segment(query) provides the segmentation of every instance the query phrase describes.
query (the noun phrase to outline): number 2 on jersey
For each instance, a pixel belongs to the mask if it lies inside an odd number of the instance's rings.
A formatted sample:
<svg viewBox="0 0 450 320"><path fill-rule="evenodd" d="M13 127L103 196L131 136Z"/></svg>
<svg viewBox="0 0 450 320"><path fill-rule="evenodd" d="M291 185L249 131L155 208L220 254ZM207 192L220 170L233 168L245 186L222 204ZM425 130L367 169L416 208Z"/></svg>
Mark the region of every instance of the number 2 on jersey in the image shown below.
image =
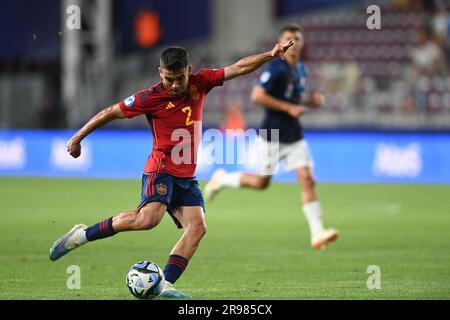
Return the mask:
<svg viewBox="0 0 450 320"><path fill-rule="evenodd" d="M192 110L190 106L185 106L187 107L182 108L182 112L187 113L186 122L186 126L192 125L195 122L189 118L191 118Z"/></svg>

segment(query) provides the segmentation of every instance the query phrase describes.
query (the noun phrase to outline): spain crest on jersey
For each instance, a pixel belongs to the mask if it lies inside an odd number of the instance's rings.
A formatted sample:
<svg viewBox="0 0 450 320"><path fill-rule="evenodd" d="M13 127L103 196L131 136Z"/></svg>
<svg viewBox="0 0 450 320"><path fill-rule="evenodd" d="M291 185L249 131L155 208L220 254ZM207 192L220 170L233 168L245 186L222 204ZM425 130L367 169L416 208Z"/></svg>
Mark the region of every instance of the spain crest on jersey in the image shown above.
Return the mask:
<svg viewBox="0 0 450 320"><path fill-rule="evenodd" d="M189 89L189 94L193 100L197 101L200 97L197 87L195 85L191 85Z"/></svg>
<svg viewBox="0 0 450 320"><path fill-rule="evenodd" d="M167 193L167 186L165 184L161 183L160 183L156 185L156 190L158 193L158 194L162 195L166 195Z"/></svg>

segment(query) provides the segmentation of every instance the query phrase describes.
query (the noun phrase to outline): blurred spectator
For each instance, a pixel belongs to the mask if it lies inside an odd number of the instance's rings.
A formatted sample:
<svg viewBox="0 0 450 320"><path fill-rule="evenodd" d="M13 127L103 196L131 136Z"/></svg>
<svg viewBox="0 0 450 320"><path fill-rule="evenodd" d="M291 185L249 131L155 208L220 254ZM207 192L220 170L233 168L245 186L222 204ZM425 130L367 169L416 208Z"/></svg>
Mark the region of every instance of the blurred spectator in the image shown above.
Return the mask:
<svg viewBox="0 0 450 320"><path fill-rule="evenodd" d="M349 107L354 107L354 95L357 90L358 85L361 73L360 68L353 58L349 57L342 63L336 61L333 57L329 56L323 65L319 73L320 73L321 90L324 90L327 95L327 105L333 109L341 109Z"/></svg>
<svg viewBox="0 0 450 320"><path fill-rule="evenodd" d="M319 73L320 74L321 86L325 91L333 93L337 93L343 91L343 84L345 80L345 71L342 64L337 63L334 57L328 56L322 66Z"/></svg>
<svg viewBox="0 0 450 320"><path fill-rule="evenodd" d="M431 26L435 36L437 43L441 46L444 51L445 61L449 61L450 57L450 15L449 15L444 1L440 1L437 5L432 19L432 24ZM450 8L450 3L446 5Z"/></svg>
<svg viewBox="0 0 450 320"><path fill-rule="evenodd" d="M352 57L348 57L343 66L344 70L344 80L343 89L348 92L353 93L356 91L359 81L361 73L360 69L358 65Z"/></svg>
<svg viewBox="0 0 450 320"><path fill-rule="evenodd" d="M401 109L402 113L407 114L413 114L416 112L417 104L411 93L408 93L404 98L402 102Z"/></svg>
<svg viewBox="0 0 450 320"><path fill-rule="evenodd" d="M432 22L432 29L437 41L442 45L444 44L446 39L448 35L448 31L450 22L449 17L446 11L444 4L440 4L438 5L437 5L433 15Z"/></svg>
<svg viewBox="0 0 450 320"><path fill-rule="evenodd" d="M432 76L440 72L445 71L444 63L445 63L443 54L442 50L429 36L425 29L422 28L417 31L417 46L411 50L411 58L415 74L415 76L425 75Z"/></svg>
<svg viewBox="0 0 450 320"><path fill-rule="evenodd" d="M235 130L245 130L246 128L245 118L241 109L239 105L231 104L233 105L228 105L225 110L225 117L224 121L220 123L220 130L224 131L228 129Z"/></svg>

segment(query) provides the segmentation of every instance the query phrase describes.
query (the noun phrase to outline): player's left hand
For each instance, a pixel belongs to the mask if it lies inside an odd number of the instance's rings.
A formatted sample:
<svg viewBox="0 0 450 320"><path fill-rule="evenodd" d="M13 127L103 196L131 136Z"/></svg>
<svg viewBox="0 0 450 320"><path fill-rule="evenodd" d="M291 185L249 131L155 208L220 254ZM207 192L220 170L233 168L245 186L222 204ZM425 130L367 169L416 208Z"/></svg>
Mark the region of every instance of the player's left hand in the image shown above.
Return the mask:
<svg viewBox="0 0 450 320"><path fill-rule="evenodd" d="M313 93L311 97L311 104L316 107L320 107L324 106L325 102L325 95L317 91Z"/></svg>
<svg viewBox="0 0 450 320"><path fill-rule="evenodd" d="M295 41L291 40L289 42L282 44L281 43L277 43L271 52L272 57L277 57L277 56L283 60L284 60L284 54L288 49L290 47L295 43L293 42Z"/></svg>

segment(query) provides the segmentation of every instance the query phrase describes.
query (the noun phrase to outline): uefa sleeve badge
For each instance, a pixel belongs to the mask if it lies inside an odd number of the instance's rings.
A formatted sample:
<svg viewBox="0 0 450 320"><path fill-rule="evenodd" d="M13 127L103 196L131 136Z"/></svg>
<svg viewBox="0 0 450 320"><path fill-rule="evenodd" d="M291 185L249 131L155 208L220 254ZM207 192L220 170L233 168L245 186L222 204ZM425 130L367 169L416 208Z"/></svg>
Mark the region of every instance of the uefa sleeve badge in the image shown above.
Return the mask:
<svg viewBox="0 0 450 320"><path fill-rule="evenodd" d="M123 101L126 106L128 107L132 106L135 100L135 96L133 95L127 98Z"/></svg>

